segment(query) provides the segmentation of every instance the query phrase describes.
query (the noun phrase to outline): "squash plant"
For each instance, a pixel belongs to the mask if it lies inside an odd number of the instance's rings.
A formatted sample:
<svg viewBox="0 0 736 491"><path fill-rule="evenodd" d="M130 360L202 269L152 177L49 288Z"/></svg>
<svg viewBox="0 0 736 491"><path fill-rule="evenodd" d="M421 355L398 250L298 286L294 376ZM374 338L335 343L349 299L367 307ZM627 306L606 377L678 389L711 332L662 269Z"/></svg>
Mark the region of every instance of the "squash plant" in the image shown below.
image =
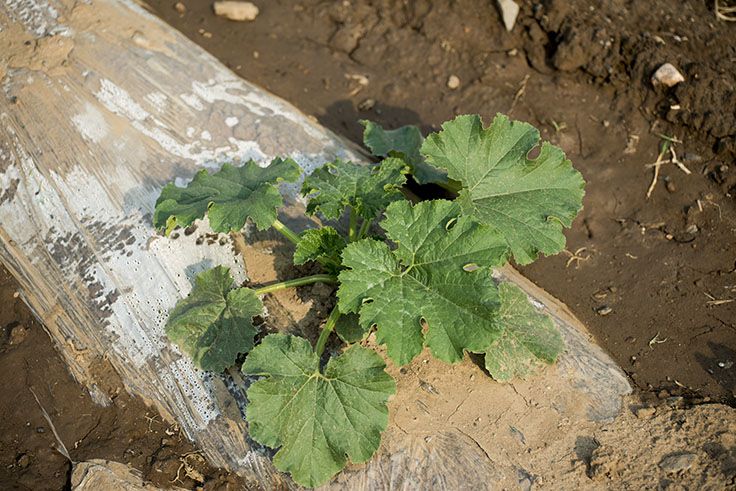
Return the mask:
<svg viewBox="0 0 736 491"><path fill-rule="evenodd" d="M241 371L261 378L248 388L247 420L252 439L277 450L273 460L279 470L289 472L297 483L311 487L325 483L349 462L364 463L376 452L388 420L387 402L397 386L385 370L384 359L360 342L375 330L375 342L385 345L388 358L397 365L409 364L426 346L439 359L452 364L462 360L465 352L484 354L487 372L498 381L529 375L540 363L553 363L563 348L562 338L550 319L534 310L523 291L512 284L495 282L490 271L512 259L518 264L529 264L541 254L555 254L564 249L563 227L568 227L581 208L584 181L559 148L544 142L536 159L527 155L539 143L539 133L533 126L498 115L486 129L478 115L464 115L442 125L442 130L425 138L413 125L389 131L365 121L364 142L380 161L368 166L336 159L306 176L301 191L308 201L306 212L333 222L348 215L347 234L328 224L297 234L277 219L277 209L284 205L277 184L299 180L302 171L293 160L277 158L264 168L251 161L240 167L225 164L217 173L201 170L185 188L167 184L156 204L153 224L167 233L206 216L215 232L241 231L249 218L260 231L272 227L295 244L294 263L318 262L324 272L256 288L237 287L226 267L216 267L198 274L191 294L174 306L165 328L168 337L202 369L218 372L232 366L240 355L247 354ZM254 317L263 314L262 294L318 282L336 284L337 304L324 323L315 347L302 337L270 333L254 348ZM409 174L419 184L437 184L455 193L455 200L434 199L413 204L401 192ZM333 332L347 345L342 352L325 354L326 342Z"/></svg>

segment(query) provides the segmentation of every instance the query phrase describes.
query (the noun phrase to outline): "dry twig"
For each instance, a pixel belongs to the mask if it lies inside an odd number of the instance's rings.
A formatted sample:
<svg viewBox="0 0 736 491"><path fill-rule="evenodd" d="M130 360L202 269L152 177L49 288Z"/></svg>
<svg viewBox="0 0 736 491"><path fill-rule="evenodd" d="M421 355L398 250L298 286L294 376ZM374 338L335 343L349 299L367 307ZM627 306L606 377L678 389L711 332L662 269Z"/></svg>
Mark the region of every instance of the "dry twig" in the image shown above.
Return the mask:
<svg viewBox="0 0 736 491"><path fill-rule="evenodd" d="M648 344L651 350L655 344L661 344L667 341L669 339L667 338L661 339L659 338L660 334L658 331L657 334L650 340Z"/></svg>
<svg viewBox="0 0 736 491"><path fill-rule="evenodd" d="M649 187L646 194L646 198L649 199L652 193L656 186L659 176L660 168L665 162L663 159L670 145L668 141L665 141L662 146L662 148L658 156L657 161L653 164L654 170L653 178Z"/></svg>
<svg viewBox="0 0 736 491"><path fill-rule="evenodd" d="M730 22L736 22L736 5L731 2L722 2L722 0L714 0L714 8L715 14L717 19Z"/></svg>
<svg viewBox="0 0 736 491"><path fill-rule="evenodd" d="M59 445L55 447L57 451L67 458L70 462L74 462L71 458L69 453L66 447L60 437L48 413L41 404L35 392L29 386L29 390L33 396L42 412L44 417L48 423Z"/></svg>
<svg viewBox="0 0 736 491"><path fill-rule="evenodd" d="M567 250L563 250L563 253L568 254L569 258L566 263L566 268L570 266L575 261L575 268L578 269L580 262L589 260L591 256L589 253L585 257L580 255L588 249L586 247L582 247L573 252Z"/></svg>
<svg viewBox="0 0 736 491"><path fill-rule="evenodd" d="M510 108L508 112L511 113L517 103L523 96L525 92L528 81L530 77L527 73L523 79L520 84L519 88L516 93L513 100Z"/></svg>
<svg viewBox="0 0 736 491"><path fill-rule="evenodd" d="M706 305L712 306L716 306L731 303L735 301L736 301L735 299L718 299L712 295L706 292L704 292L704 293L710 300L706 302Z"/></svg>
<svg viewBox="0 0 736 491"><path fill-rule="evenodd" d="M681 162L678 159L674 149L674 146L670 146L669 150L670 150L671 157L670 161L673 163L681 170L687 175L689 175L693 173Z"/></svg>

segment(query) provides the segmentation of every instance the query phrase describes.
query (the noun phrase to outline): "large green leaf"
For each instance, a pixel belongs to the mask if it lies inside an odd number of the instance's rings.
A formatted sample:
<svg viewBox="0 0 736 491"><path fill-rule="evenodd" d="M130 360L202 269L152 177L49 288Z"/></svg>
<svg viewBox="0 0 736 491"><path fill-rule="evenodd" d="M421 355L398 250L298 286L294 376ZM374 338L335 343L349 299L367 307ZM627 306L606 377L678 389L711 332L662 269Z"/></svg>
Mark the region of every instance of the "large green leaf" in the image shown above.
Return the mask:
<svg viewBox="0 0 736 491"><path fill-rule="evenodd" d="M263 312L262 302L252 290L245 288L232 289L233 281L228 268L219 266L196 275L194 287L189 296L179 301L171 312L165 328L166 335L192 358L195 364L202 369L219 372L234 364L238 354L248 352L252 347L256 331L251 318Z"/></svg>
<svg viewBox="0 0 736 491"><path fill-rule="evenodd" d="M398 247L393 251L383 242L367 239L349 244L343 252L343 265L348 268L340 273L339 306L342 312L359 312L361 325L366 329L377 324L377 342L387 344L388 356L401 366L411 361L426 343L436 357L449 362L460 361L464 351L483 352L500 332L496 318L498 306L497 289L490 275L490 267L502 264L506 259L508 247L502 236L487 226L479 224L467 216L460 216L460 206L453 202L438 200L419 203L414 206L405 201L394 203L387 208L385 220L381 224L387 235ZM429 327L423 334L423 319Z"/></svg>
<svg viewBox="0 0 736 491"><path fill-rule="evenodd" d="M276 185L282 181L293 182L301 176L301 170L293 160L276 158L266 167L259 167L252 159L239 168L225 163L217 173L210 174L205 170L199 171L188 185L182 188L170 183L164 187L157 201L154 213L154 227L159 229L164 228L167 235L178 226L188 226L196 219L203 218L207 213L212 229L216 232L227 232L241 230L249 216L261 231L270 227L276 218L276 209L283 206L283 199Z"/></svg>
<svg viewBox="0 0 736 491"><path fill-rule="evenodd" d="M305 179L302 189L302 194L310 197L306 212L310 214L319 212L329 219L338 219L347 207L352 207L358 215L368 220L376 218L389 203L403 198L400 189L406 181L407 166L401 159L389 158L374 166L360 165L338 159L317 169Z"/></svg>
<svg viewBox="0 0 736 491"><path fill-rule="evenodd" d="M370 459L380 445L381 433L387 426L388 418L387 400L395 391L395 382L386 372L383 360L373 351L354 345L337 357L330 359L322 372L319 367L319 358L304 338L280 334L271 334L250 352L243 366L243 373L266 377L252 384L246 393L249 401L246 412L251 437L259 443L273 448L280 447L273 460L277 469L290 473L296 482L306 487L315 487L325 483L347 464L348 459L354 463L362 463Z"/></svg>
<svg viewBox="0 0 736 491"><path fill-rule="evenodd" d="M426 163L420 152L421 146L424 140L418 127L411 125L404 126L393 130L385 130L377 123L366 120L360 120L364 127L363 139L365 144L371 151L373 155L380 157L387 157L391 156L403 158L410 166L413 177L420 184L427 184L432 183L443 184L447 183L447 175L445 171L436 168Z"/></svg>
<svg viewBox="0 0 736 491"><path fill-rule="evenodd" d="M300 235L300 239L296 246L293 258L294 264L299 265L303 264L309 261L319 261L327 268L329 272L336 273L340 268L341 260L340 255L346 244L345 240L333 227L325 226L320 228L307 230Z"/></svg>
<svg viewBox="0 0 736 491"><path fill-rule="evenodd" d="M498 322L502 329L502 333L485 352L485 366L493 378L500 381L506 381L516 377L524 377L532 373L542 363L553 363L564 348L563 339L550 317L537 311L530 303L526 294L516 285L506 282L499 286L501 305Z"/></svg>
<svg viewBox="0 0 736 491"><path fill-rule="evenodd" d="M464 115L442 125L442 131L428 136L421 148L429 163L448 171L448 177L463 184L458 199L465 212L499 229L508 242L517 264L529 264L541 253L549 255L562 251L565 246L565 238L562 232L563 227L569 227L582 206L584 181L560 149L546 142L542 144L538 157L532 160L526 156L539 142L539 132L527 123L512 121L502 115L497 115L490 127L484 129L480 117L476 115Z"/></svg>

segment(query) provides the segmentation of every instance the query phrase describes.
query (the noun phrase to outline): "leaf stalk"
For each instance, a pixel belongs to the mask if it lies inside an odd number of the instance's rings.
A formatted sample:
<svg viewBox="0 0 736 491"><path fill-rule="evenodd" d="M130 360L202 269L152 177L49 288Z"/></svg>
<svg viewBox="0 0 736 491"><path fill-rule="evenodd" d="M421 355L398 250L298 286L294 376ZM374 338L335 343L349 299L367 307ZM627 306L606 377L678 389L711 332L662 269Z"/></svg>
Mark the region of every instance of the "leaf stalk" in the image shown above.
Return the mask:
<svg viewBox="0 0 736 491"><path fill-rule="evenodd" d="M358 216L353 207L351 207L350 211L349 222L348 241L353 242L358 239L358 225L357 227Z"/></svg>
<svg viewBox="0 0 736 491"><path fill-rule="evenodd" d="M364 220L359 230L357 240L364 238L369 228L373 221L373 220L364 219Z"/></svg>
<svg viewBox="0 0 736 491"><path fill-rule="evenodd" d="M287 226L277 219L272 223L273 229L275 229L290 241L296 245L300 240L299 235L287 227Z"/></svg>
<svg viewBox="0 0 736 491"><path fill-rule="evenodd" d="M335 306L328 317L325 325L322 330L315 346L315 352L319 358L324 351L329 336L333 331L341 314L340 313L337 306Z"/></svg>
<svg viewBox="0 0 736 491"><path fill-rule="evenodd" d="M315 283L319 282L332 284L337 283L337 278L334 276L326 274L317 274L309 276L303 277L267 285L253 290L258 295L270 293L281 290Z"/></svg>

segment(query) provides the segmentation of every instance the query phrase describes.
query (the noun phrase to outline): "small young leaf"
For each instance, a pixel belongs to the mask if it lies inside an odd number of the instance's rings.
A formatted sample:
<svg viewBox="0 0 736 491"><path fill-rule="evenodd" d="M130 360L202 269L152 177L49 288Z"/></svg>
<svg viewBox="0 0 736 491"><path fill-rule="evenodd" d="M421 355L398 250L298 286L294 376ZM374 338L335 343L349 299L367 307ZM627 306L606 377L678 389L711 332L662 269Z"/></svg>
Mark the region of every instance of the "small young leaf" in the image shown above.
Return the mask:
<svg viewBox="0 0 736 491"><path fill-rule="evenodd" d="M529 124L509 120L506 116L497 115L490 127L484 129L480 117L476 115L464 115L443 124L441 132L429 135L421 148L429 163L446 170L449 177L463 184L458 199L464 211L482 222L496 227L506 237L517 264L527 264L536 259L539 253L554 254L564 249L565 241L562 229L569 226L582 207L584 180L559 148L544 141L537 158L531 160L526 156L539 142L539 132Z"/></svg>
<svg viewBox="0 0 736 491"><path fill-rule="evenodd" d="M377 123L366 120L361 120L364 130L363 137L364 143L371 151L373 155L380 157L394 156L403 158L410 166L413 177L420 184L427 184L431 183L442 184L448 183L446 171L438 169L426 163L420 152L420 148L424 140L418 127L411 125L404 126L393 130L385 130Z"/></svg>
<svg viewBox="0 0 736 491"><path fill-rule="evenodd" d="M300 239L296 246L293 258L294 264L299 265L306 263L308 261L320 261L324 263L330 272L335 273L339 270L341 262L340 254L346 245L345 239L332 227L325 226L320 228L307 230L301 234Z"/></svg>
<svg viewBox="0 0 736 491"><path fill-rule="evenodd" d="M232 289L233 281L228 268L219 266L196 275L194 288L189 296L179 301L171 312L165 328L166 335L193 359L194 364L205 370L219 372L234 364L239 353L247 353L252 347L256 331L251 318L262 313L264 306L253 290L242 288Z"/></svg>
<svg viewBox="0 0 736 491"><path fill-rule="evenodd" d="M348 206L352 207L358 215L368 220L372 220L378 216L387 205L402 198L400 190L406 180L405 174L409 170L401 159L389 158L374 166L359 165L338 159L317 169L305 179L302 189L303 196L311 195L307 208L307 214L319 212L329 219L337 220Z"/></svg>
<svg viewBox="0 0 736 491"><path fill-rule="evenodd" d="M464 351L483 352L500 332L497 324L498 294L489 269L506 261L508 247L502 236L489 227L475 222L469 217L460 217L460 206L453 202L437 200L423 202L413 206L405 201L393 203L387 208L382 226L390 239L399 246L393 251L383 242L367 239L349 244L343 252L343 265L348 268L340 273L339 306L341 312L360 312L360 324L366 329L377 324L377 342L387 344L388 356L400 365L410 362L426 343L437 358L450 362L460 361ZM479 266L470 272L464 268L469 262ZM423 320L429 326L425 337L423 333Z"/></svg>
<svg viewBox="0 0 736 491"><path fill-rule="evenodd" d="M374 352L358 345L353 346L340 355L329 360L323 372L319 369L319 358L304 338L280 334L270 334L249 354L243 366L243 373L265 377L251 385L247 392L248 401L247 416L251 437L259 443L273 448L280 447L273 460L277 469L290 473L297 483L307 487L315 487L325 483L347 464L348 459L354 463L362 463L370 459L380 445L381 433L387 426L388 418L387 400L395 391L395 381L386 373L384 361Z"/></svg>
<svg viewBox="0 0 736 491"><path fill-rule="evenodd" d="M276 209L283 206L283 199L276 185L281 181L294 182L301 176L301 169L293 160L276 158L266 167L259 167L252 159L239 168L225 163L217 173L210 174L205 170L200 170L185 188L176 187L172 182L164 187L157 201L154 213L154 226L158 229L165 228L166 236L177 226L187 227L196 219L201 218L208 214L212 229L216 232L227 232L241 230L249 216L261 231L270 227L276 218Z"/></svg>
<svg viewBox="0 0 736 491"><path fill-rule="evenodd" d="M516 377L524 377L530 374L539 366L540 362L553 363L564 348L564 343L561 335L550 318L536 310L530 303L525 293L514 284L506 282L499 285L499 290L501 301L498 322L502 329L502 333L485 352L485 366L493 378L499 381L506 381Z"/></svg>

